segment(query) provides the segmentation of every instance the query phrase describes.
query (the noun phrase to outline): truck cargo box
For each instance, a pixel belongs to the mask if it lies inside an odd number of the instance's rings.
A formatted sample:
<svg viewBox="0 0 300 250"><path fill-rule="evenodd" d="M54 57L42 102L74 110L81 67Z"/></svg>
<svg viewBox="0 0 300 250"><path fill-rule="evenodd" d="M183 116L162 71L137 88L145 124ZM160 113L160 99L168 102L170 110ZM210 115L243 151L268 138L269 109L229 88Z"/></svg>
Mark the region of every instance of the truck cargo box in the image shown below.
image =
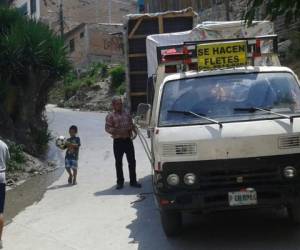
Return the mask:
<svg viewBox="0 0 300 250"><path fill-rule="evenodd" d="M193 29L189 31L163 34L151 35L147 37L146 45L147 53L147 66L148 64L147 72L149 77L156 73L157 65L158 67L157 52L157 47L160 47L172 45L179 45L185 42L194 41L219 40L225 39L244 38L249 38L261 36L272 35L274 34L274 26L272 22L268 21L255 21L249 28L245 25L244 21L229 21L224 22L204 22L198 25ZM268 50L267 46L270 44L262 44L262 50Z"/></svg>
<svg viewBox="0 0 300 250"><path fill-rule="evenodd" d="M171 11L160 13L134 14L126 16L126 20L124 25L125 29L125 34L124 38L125 50L126 74L127 84L128 101L132 111L135 111L139 103L147 101L147 84L148 76L147 72L148 66L146 51L146 39L148 35L166 33L178 32L190 30L193 28L196 22L197 15L192 8L188 8L181 11Z"/></svg>

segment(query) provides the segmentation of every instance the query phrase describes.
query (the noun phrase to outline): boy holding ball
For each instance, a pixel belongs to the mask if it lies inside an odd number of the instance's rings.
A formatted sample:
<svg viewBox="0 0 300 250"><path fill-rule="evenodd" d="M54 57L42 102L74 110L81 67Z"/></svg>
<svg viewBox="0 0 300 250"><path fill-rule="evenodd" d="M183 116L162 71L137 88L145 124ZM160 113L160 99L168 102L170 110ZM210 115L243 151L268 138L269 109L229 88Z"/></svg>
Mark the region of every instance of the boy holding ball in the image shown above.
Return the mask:
<svg viewBox="0 0 300 250"><path fill-rule="evenodd" d="M77 177L78 163L79 149L81 145L80 139L81 138L77 137L78 130L77 126L73 125L69 128L69 130L70 138L67 139L65 145L66 152L65 159L65 168L69 175L68 182L70 184L76 185L77 183Z"/></svg>

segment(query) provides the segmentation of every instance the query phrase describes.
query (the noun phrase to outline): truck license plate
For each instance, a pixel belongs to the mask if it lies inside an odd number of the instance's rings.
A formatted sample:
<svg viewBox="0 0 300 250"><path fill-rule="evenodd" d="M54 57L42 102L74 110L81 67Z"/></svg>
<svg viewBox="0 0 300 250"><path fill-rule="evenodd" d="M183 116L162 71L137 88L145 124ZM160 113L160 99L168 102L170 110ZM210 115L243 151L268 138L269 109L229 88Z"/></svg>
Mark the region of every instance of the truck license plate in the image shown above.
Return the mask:
<svg viewBox="0 0 300 250"><path fill-rule="evenodd" d="M229 192L228 195L229 205L231 206L235 206L252 205L256 205L257 203L257 195L256 191L252 190L251 191L247 191Z"/></svg>

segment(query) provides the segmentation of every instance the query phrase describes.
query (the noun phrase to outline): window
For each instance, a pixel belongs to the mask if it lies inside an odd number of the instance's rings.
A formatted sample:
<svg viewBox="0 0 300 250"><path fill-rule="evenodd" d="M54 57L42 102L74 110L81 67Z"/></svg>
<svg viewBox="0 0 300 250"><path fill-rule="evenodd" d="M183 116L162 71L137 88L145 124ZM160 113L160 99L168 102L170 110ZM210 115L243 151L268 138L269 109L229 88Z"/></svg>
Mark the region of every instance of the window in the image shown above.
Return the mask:
<svg viewBox="0 0 300 250"><path fill-rule="evenodd" d="M80 38L84 38L85 34L86 33L82 32L80 34Z"/></svg>
<svg viewBox="0 0 300 250"><path fill-rule="evenodd" d="M278 115L274 115L268 112L268 110L284 114L300 113L300 89L293 75L289 73L272 72L274 73L257 73L209 76L199 78L181 79L166 83L164 87L160 110L159 125L164 126L195 124L203 124L208 122L210 118L221 122L232 121L245 121L257 119L274 118L278 118ZM253 106L256 107L265 110L254 110ZM201 118L193 114L198 114L203 117Z"/></svg>
<svg viewBox="0 0 300 250"><path fill-rule="evenodd" d="M70 52L74 52L75 50L75 40L73 39L72 38L69 42L69 48Z"/></svg>
<svg viewBox="0 0 300 250"><path fill-rule="evenodd" d="M223 3L223 0L214 0L213 3L213 4L217 4L218 5Z"/></svg>
<svg viewBox="0 0 300 250"><path fill-rule="evenodd" d="M36 12L36 0L30 0L30 11L31 15L34 15Z"/></svg>
<svg viewBox="0 0 300 250"><path fill-rule="evenodd" d="M28 5L29 4L25 3L19 7L18 10L22 15L27 15L28 13Z"/></svg>

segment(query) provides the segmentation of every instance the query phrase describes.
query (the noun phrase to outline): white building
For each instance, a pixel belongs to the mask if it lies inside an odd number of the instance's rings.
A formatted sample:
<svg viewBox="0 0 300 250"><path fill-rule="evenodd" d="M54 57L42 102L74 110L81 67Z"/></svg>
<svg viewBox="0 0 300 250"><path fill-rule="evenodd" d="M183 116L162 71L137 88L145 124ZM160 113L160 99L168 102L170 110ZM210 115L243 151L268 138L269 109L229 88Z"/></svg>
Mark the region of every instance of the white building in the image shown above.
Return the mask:
<svg viewBox="0 0 300 250"><path fill-rule="evenodd" d="M13 2L14 6L19 9L19 10L22 14L27 15L33 18L38 19L39 19L41 14L40 7L40 0L16 0L14 1Z"/></svg>

